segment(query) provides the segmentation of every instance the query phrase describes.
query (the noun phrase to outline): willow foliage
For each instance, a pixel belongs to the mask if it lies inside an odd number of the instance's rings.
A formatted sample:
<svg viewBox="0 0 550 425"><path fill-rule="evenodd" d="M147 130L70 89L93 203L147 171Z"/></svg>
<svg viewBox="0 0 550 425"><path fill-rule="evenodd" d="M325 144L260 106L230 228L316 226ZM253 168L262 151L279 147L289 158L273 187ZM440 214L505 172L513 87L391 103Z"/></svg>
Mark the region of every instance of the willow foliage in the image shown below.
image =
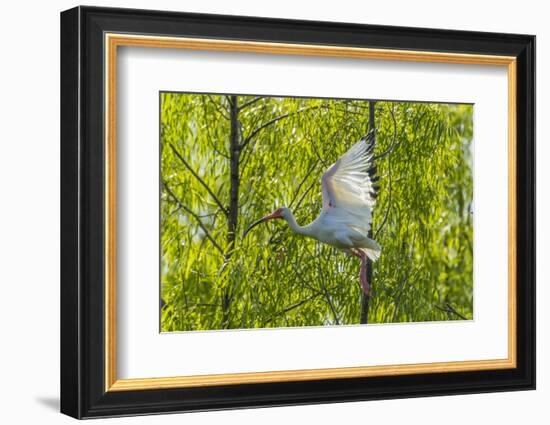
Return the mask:
<svg viewBox="0 0 550 425"><path fill-rule="evenodd" d="M293 234L282 220L262 225L243 238L245 228L280 205L290 207L301 225L310 222L319 214L322 196L320 178L323 171L369 130L369 101L161 93L161 295L165 303L161 316L162 331L359 324L361 293L358 277L359 261L331 247ZM369 323L427 321L472 318L473 292L472 153L472 106L379 101L375 103L376 146L375 150L380 189L374 214L373 236L382 246L381 258L373 265L372 291L369 309Z"/></svg>

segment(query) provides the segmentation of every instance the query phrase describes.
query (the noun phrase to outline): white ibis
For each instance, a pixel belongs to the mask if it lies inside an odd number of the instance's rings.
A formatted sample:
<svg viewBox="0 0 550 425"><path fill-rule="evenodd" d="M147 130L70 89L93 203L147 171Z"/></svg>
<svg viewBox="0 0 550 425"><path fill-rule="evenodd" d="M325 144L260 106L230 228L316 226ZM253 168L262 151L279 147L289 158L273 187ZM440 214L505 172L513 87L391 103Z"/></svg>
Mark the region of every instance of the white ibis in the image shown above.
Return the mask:
<svg viewBox="0 0 550 425"><path fill-rule="evenodd" d="M369 295L369 283L367 279L367 258L376 261L379 257L381 250L380 245L369 237L372 221L372 210L374 206L376 193L371 176L373 169L372 165L374 132L372 131L350 148L344 155L327 169L322 176L322 192L323 200L321 213L314 221L305 226L298 225L291 210L286 207L281 207L255 222L246 230L245 235L254 227L263 222L274 219L284 219L292 230L297 234L312 238L335 247L349 254L359 257L361 261L361 265L359 277L362 289L365 294Z"/></svg>

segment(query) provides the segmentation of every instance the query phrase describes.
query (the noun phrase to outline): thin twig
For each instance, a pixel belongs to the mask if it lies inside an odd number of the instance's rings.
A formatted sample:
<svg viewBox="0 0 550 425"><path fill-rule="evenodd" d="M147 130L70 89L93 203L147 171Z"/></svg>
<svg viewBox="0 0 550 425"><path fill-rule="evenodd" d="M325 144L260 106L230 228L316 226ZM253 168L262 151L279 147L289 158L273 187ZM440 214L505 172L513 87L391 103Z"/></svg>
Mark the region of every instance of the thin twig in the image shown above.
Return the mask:
<svg viewBox="0 0 550 425"><path fill-rule="evenodd" d="M302 203L307 195L313 188L313 187L317 185L318 183L317 181L313 181L308 188L309 189L306 189L297 203L295 209L294 207L294 212L298 211Z"/></svg>
<svg viewBox="0 0 550 425"><path fill-rule="evenodd" d="M178 205L182 209L192 216L196 221L199 226L203 231L205 235L219 252L224 256L224 252L220 245L218 244L202 221L199 215L194 212L182 203L176 195L172 192L167 183L163 181L162 183L166 191L170 196Z"/></svg>
<svg viewBox="0 0 550 425"><path fill-rule="evenodd" d="M311 144L311 146L317 158L321 163L325 169L327 169L329 165L323 159L319 152L316 144L314 140L310 140Z"/></svg>
<svg viewBox="0 0 550 425"><path fill-rule="evenodd" d="M441 311L445 312L448 314L454 314L459 317L463 320L468 320L465 316L456 311L449 303L446 303L444 308L437 305L434 305L434 308L435 307Z"/></svg>
<svg viewBox="0 0 550 425"><path fill-rule="evenodd" d="M313 165L306 173L304 177L298 186L295 192L295 194L293 198L290 202L288 206L290 208L297 198L303 185L317 166L319 162L320 161L316 161Z"/></svg>
<svg viewBox="0 0 550 425"><path fill-rule="evenodd" d="M245 138L242 144L243 148L247 146L254 137L262 130L290 116L291 114L292 113L288 113L276 117L270 120L256 128L250 135Z"/></svg>
<svg viewBox="0 0 550 425"><path fill-rule="evenodd" d="M265 98L264 96L259 96L241 105L240 106L239 108L241 111L259 101Z"/></svg>
<svg viewBox="0 0 550 425"><path fill-rule="evenodd" d="M389 148L385 151L378 155L373 156L372 161L374 161L384 157L384 156L388 155L397 147L401 144L401 142L397 143L396 144L397 126L394 110L394 106L392 103L392 108L390 109L390 113L392 118L393 124L393 138ZM389 110L389 105L388 108Z"/></svg>
<svg viewBox="0 0 550 425"><path fill-rule="evenodd" d="M242 148L246 147L255 136L261 131L267 127L272 125L284 119L298 114L310 110L318 109L322 106L315 106L311 107L308 107L300 109L294 112L290 112L273 118L265 123L261 125L251 132L251 134L247 136L244 140L242 144Z"/></svg>
<svg viewBox="0 0 550 425"><path fill-rule="evenodd" d="M224 212L224 214L228 215L228 210L223 205L219 199L212 190L206 183L192 168L189 164L183 157L172 143L169 143L169 145L175 154L178 158L191 173L208 192L211 196L220 209Z"/></svg>
<svg viewBox="0 0 550 425"><path fill-rule="evenodd" d="M278 317L289 312L290 311L297 308L310 301L322 295L321 291L317 293L313 294L306 298L296 303L291 305L276 313L265 321L264 325L271 322Z"/></svg>
<svg viewBox="0 0 550 425"><path fill-rule="evenodd" d="M212 99L211 95L207 95L207 97L214 107L225 119L229 120L229 118L220 107L217 102L216 102Z"/></svg>
<svg viewBox="0 0 550 425"><path fill-rule="evenodd" d="M198 307L217 307L215 308L221 307L221 304L213 303L194 303L196 304L192 304L185 308L192 309Z"/></svg>
<svg viewBox="0 0 550 425"><path fill-rule="evenodd" d="M212 136L211 132L211 128L210 121L208 118L208 114L205 106L203 103L203 111L204 119L206 123L206 127L207 137L208 142L214 151L224 158L229 159L229 155L219 150L215 145L213 141L214 139Z"/></svg>
<svg viewBox="0 0 550 425"><path fill-rule="evenodd" d="M295 263L291 263L291 266L296 276L299 280L302 286L308 289L313 292L317 292L318 290L311 285L304 279L302 275L297 269L295 265Z"/></svg>

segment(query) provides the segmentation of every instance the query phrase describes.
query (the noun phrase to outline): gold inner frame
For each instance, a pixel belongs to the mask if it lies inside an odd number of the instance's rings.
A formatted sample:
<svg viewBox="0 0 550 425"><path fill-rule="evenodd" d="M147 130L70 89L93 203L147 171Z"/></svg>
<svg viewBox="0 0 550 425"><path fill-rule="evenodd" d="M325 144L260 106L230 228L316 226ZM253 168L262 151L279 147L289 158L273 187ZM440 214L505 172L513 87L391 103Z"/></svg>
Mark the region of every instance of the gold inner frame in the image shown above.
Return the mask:
<svg viewBox="0 0 550 425"><path fill-rule="evenodd" d="M400 375L505 369L515 368L517 363L516 350L516 238L516 58L512 56L502 56L379 49L315 45L190 38L167 37L105 33L105 239L105 391L123 391L259 383ZM116 239L116 186L116 148L117 50L119 46L240 52L385 60L502 66L507 68L508 76L508 357L504 359L370 366L242 373L166 377L162 378L118 379L116 369L117 356L116 287L117 244Z"/></svg>

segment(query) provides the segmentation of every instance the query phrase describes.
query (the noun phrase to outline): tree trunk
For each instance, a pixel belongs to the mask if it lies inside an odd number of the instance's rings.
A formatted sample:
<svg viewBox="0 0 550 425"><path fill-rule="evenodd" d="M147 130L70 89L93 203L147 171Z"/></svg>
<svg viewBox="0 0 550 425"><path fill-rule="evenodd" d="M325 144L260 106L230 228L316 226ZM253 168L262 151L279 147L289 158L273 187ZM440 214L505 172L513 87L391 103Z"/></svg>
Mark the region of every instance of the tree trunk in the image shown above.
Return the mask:
<svg viewBox="0 0 550 425"><path fill-rule="evenodd" d="M241 147L239 133L239 109L237 96L231 96L228 98L230 106L230 127L229 150L230 172L230 193L227 222L228 228L226 250L224 257L224 262L227 263L230 261L234 248L238 223L239 203L239 188L240 184L239 167ZM231 301L231 287L227 284L223 291L222 300L222 304L223 318L222 327L226 329L229 325L229 312Z"/></svg>
<svg viewBox="0 0 550 425"><path fill-rule="evenodd" d="M367 278L370 288L368 297L362 290L361 293L361 299L360 322L362 324L367 324L369 316L369 305L370 297L372 293L373 286L372 277L372 261L367 258L367 268L366 270ZM369 101L369 130L375 129L375 101ZM372 233L373 221L370 229L367 237L372 238ZM375 144L375 140L376 134L373 134L373 144Z"/></svg>

